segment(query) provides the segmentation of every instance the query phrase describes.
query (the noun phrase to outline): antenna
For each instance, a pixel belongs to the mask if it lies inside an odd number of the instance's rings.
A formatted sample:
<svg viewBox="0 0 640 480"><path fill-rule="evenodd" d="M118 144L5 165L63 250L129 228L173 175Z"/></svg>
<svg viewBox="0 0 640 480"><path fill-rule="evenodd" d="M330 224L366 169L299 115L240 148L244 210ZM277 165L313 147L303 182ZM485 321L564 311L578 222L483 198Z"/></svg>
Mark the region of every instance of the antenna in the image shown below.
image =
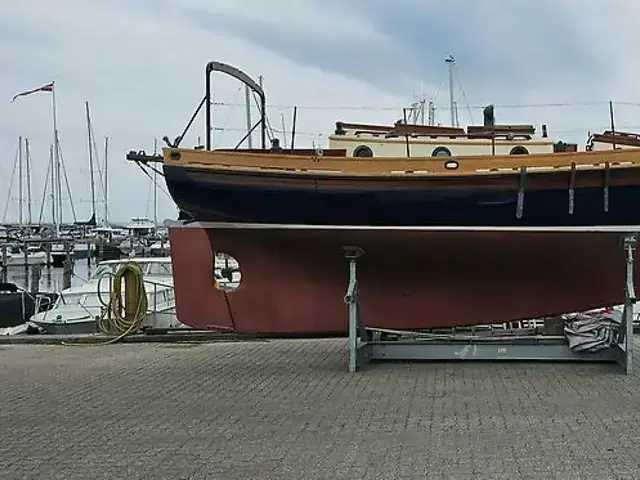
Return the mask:
<svg viewBox="0 0 640 480"><path fill-rule="evenodd" d="M448 55L445 59L445 63L449 64L448 65L449 73L449 89L450 103L451 121L451 125L455 127L455 115L454 92L454 87L453 70L455 63L455 59L452 55Z"/></svg>

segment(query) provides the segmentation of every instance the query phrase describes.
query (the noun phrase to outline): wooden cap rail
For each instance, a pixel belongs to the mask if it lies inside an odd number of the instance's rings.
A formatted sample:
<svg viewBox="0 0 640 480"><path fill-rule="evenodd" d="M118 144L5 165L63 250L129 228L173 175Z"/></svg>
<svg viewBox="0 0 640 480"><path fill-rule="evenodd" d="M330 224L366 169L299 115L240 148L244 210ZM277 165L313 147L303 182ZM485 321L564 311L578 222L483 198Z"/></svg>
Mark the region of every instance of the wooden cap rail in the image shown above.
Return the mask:
<svg viewBox="0 0 640 480"><path fill-rule="evenodd" d="M163 149L164 162L168 165L216 170L225 170L288 171L293 174L312 175L381 176L395 176L399 174L456 176L473 174L486 175L511 172L516 173L524 167L531 172L553 171L560 169L570 169L572 165L581 170L600 170L608 163L611 169L640 167L640 150L631 149L608 151L554 153L523 155L472 156L448 157L379 157L374 159L366 158L340 157L303 156L178 149Z"/></svg>

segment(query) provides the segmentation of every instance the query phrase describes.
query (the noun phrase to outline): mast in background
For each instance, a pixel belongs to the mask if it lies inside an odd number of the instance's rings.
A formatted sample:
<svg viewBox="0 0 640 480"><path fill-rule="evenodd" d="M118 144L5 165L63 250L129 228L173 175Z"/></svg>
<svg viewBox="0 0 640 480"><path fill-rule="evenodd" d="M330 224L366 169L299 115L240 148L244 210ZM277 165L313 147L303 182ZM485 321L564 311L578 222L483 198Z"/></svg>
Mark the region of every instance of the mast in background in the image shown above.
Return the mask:
<svg viewBox="0 0 640 480"><path fill-rule="evenodd" d="M54 145L50 145L49 154L50 169L51 177L50 176L51 184L51 207L52 221L57 233L59 233L59 226L57 222L56 192L55 185L55 176L54 172L55 168L54 149Z"/></svg>
<svg viewBox="0 0 640 480"><path fill-rule="evenodd" d="M32 210L32 202L31 179L31 160L29 142L25 137L25 156L26 178L27 200L27 219L28 225L33 225Z"/></svg>
<svg viewBox="0 0 640 480"><path fill-rule="evenodd" d="M109 225L108 218L108 151L109 137L105 135L104 148L104 220L105 226Z"/></svg>
<svg viewBox="0 0 640 480"><path fill-rule="evenodd" d="M155 167L153 170L153 201L154 223L154 227L153 231L155 236L157 233L157 228L158 224L157 217L157 170ZM154 146L153 148L154 152L154 156L157 155L157 139L154 138Z"/></svg>
<svg viewBox="0 0 640 480"><path fill-rule="evenodd" d="M249 149L253 149L252 136L252 122L251 117L250 90L249 86L245 84L245 101L246 117L247 139L247 144ZM155 156L155 150L154 153Z"/></svg>
<svg viewBox="0 0 640 480"><path fill-rule="evenodd" d="M86 122L88 135L87 139L88 143L88 149L90 172L91 196L92 214L92 218L96 218L96 199L95 190L94 167L94 161L93 154L94 146L90 113L89 105L88 101L85 101Z"/></svg>
<svg viewBox="0 0 640 480"><path fill-rule="evenodd" d="M449 76L449 94L450 106L451 122L451 126L456 126L455 102L454 95L454 76L453 69L455 64L455 60L452 55L448 55L444 62L448 64Z"/></svg>
<svg viewBox="0 0 640 480"><path fill-rule="evenodd" d="M55 91L55 83L52 81L52 110L54 138L53 155L54 168L52 170L52 182L55 187L55 195L53 201L57 203L55 210L57 217L54 222L57 236L60 236L60 226L62 222L62 199L61 176L60 148L59 141L59 137L57 125L57 109Z"/></svg>
<svg viewBox="0 0 640 480"><path fill-rule="evenodd" d="M23 224L23 139L20 135L19 139L18 162L18 192L19 197L18 199L19 221L19 225L22 226Z"/></svg>

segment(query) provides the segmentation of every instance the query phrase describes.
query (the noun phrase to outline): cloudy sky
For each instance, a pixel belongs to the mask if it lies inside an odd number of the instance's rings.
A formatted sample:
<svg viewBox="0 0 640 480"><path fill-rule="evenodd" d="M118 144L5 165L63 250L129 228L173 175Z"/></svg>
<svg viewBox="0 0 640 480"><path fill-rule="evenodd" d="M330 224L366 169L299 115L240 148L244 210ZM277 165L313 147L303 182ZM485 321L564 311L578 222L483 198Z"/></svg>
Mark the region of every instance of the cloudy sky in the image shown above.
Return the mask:
<svg viewBox="0 0 640 480"><path fill-rule="evenodd" d="M14 94L55 81L59 138L77 219L89 218L91 210L90 178L84 101L89 102L100 166L104 165L104 137L108 136L109 217L116 222L154 214L152 181L124 158L130 149L152 151L155 138L178 136L204 93L204 66L210 59L233 64L255 78L262 75L272 129L290 131L293 105L298 105L297 146L325 143L337 120L390 123L401 117L402 109L422 93L437 104L436 121L449 124L446 54L456 57L456 96L461 124L482 121L481 105L495 103L498 122L548 123L551 136L583 145L588 132L609 127L608 100L614 100L617 129L640 130L640 67L634 50L640 42L640 29L635 25L640 7L627 0L550 0L522 1L500 0L350 0L279 0L275 2L248 0L3 0L0 21L0 94L5 101L0 118L0 222L18 220L18 174L8 195L19 135L29 139L32 162L32 215L35 222L39 218L52 137L51 93L39 93L10 102ZM243 91L235 80L219 75L213 76L215 146L233 147L246 129ZM176 216L176 209L159 176L157 192L158 219ZM182 145L193 146L204 131L201 116ZM97 189L99 219L104 217L104 195L100 180ZM65 195L65 220L72 220L69 198ZM50 200L45 200L43 221L50 220Z"/></svg>

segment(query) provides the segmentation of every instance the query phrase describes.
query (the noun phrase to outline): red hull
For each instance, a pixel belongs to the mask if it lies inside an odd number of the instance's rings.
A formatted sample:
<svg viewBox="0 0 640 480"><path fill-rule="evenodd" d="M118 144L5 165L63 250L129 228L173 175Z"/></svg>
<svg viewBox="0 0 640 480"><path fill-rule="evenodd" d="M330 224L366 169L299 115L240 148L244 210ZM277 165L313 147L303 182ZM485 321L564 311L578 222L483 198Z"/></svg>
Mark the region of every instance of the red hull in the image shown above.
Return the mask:
<svg viewBox="0 0 640 480"><path fill-rule="evenodd" d="M347 308L343 300L348 282L348 262L343 256L342 246L357 245L367 252L357 263L360 288L360 310L365 324L370 327L401 329L419 329L505 322L520 319L528 319L618 304L624 301L625 255L619 233L461 232L416 231L203 229L198 227L171 227L170 234L178 319L191 327L263 333L342 333L347 331ZM239 289L225 294L215 288L213 278L213 250L232 255L240 264L242 279Z"/></svg>

